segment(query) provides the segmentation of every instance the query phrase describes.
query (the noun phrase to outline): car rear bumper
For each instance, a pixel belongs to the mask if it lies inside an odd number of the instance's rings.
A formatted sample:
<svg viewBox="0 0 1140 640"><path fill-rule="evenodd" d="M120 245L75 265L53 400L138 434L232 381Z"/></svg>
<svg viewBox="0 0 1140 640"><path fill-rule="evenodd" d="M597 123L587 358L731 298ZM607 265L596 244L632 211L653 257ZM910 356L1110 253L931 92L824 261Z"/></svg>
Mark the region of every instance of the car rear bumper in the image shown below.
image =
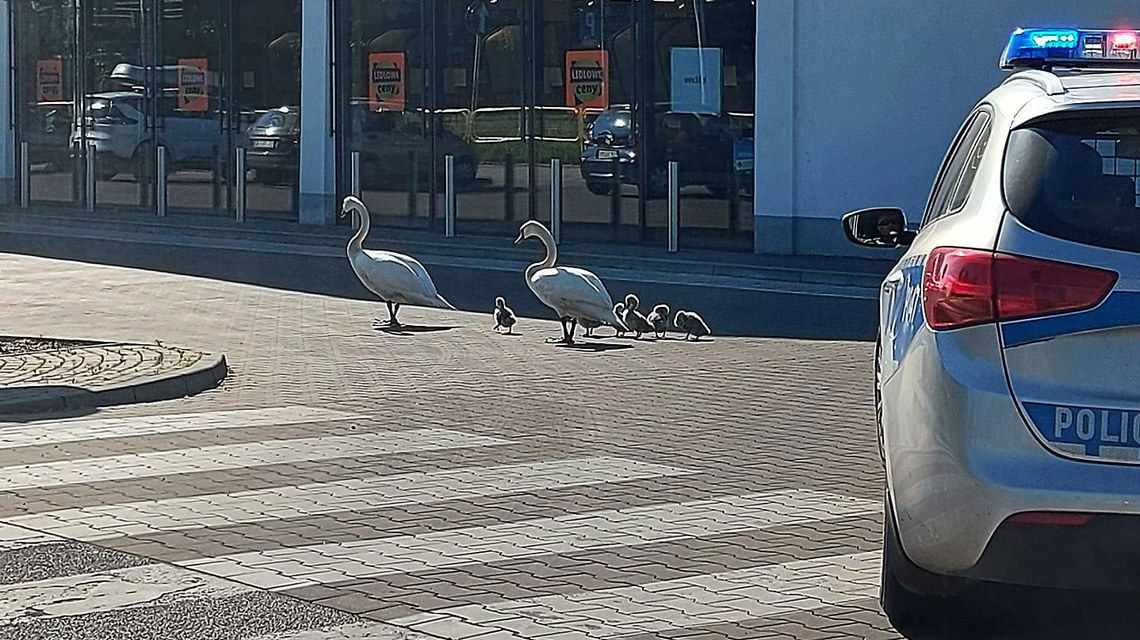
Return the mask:
<svg viewBox="0 0 1140 640"><path fill-rule="evenodd" d="M617 165L622 180L629 181L636 177L636 166L632 160L583 160L580 164L580 169L583 179L591 181L614 181L615 167Z"/></svg>
<svg viewBox="0 0 1140 640"><path fill-rule="evenodd" d="M962 574L967 577L1018 584L1069 589L1113 590L1117 589L1140 590L1140 546L1132 543L1140 538L1140 515L1095 515L1089 523L1081 526L1029 525L1006 521L996 529L977 564Z"/></svg>
<svg viewBox="0 0 1140 640"><path fill-rule="evenodd" d="M295 155L291 154L271 153L255 153L247 152L246 159L247 167L254 169L287 171L291 171L295 172L299 170L299 158Z"/></svg>
<svg viewBox="0 0 1140 640"><path fill-rule="evenodd" d="M1140 470L1132 466L1084 462L1063 458L1047 450L1035 439L1008 390L995 327L984 326L936 334L925 327L919 330L893 375L884 382L884 445L889 488L903 550L914 563L930 572L992 581L1052 587L1085 587L1100 574L1108 585L1122 586L1119 571L1103 569L1105 565L1140 566L1140 548L1119 537L1140 523ZM1068 512L1098 514L1085 526L1027 525L1011 523L1009 518L1025 512Z"/></svg>

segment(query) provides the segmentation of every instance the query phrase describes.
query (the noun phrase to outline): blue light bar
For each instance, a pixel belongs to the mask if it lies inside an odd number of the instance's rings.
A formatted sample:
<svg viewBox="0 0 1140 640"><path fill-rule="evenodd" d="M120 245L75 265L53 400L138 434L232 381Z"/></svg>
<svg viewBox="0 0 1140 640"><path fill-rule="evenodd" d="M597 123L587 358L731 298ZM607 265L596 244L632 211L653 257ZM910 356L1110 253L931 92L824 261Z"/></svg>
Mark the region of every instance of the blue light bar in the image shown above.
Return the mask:
<svg viewBox="0 0 1140 640"><path fill-rule="evenodd" d="M1032 68L1050 68L1056 66L1079 67L1091 67L1098 66L1140 69L1138 54L1140 47L1140 32L1126 29L1116 30L1051 28L1018 29L1013 32L1002 57L1001 69Z"/></svg>

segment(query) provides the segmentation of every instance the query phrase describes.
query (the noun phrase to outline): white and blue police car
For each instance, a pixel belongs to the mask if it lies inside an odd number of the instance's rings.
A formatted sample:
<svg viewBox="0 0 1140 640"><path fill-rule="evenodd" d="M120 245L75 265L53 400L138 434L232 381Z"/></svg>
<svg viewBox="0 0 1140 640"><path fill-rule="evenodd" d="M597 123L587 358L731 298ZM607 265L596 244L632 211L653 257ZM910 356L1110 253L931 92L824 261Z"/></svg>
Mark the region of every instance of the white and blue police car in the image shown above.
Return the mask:
<svg viewBox="0 0 1140 640"><path fill-rule="evenodd" d="M958 610L979 582L1082 589L1140 588L1140 429L1140 55L1140 32L1131 30L1019 29L1012 34L1000 65L1013 73L972 110L954 139L938 173L919 225L912 230L899 209L864 209L844 216L844 232L857 245L906 249L881 286L875 378L879 442L887 477L881 604L894 624L919 624L933 611Z"/></svg>

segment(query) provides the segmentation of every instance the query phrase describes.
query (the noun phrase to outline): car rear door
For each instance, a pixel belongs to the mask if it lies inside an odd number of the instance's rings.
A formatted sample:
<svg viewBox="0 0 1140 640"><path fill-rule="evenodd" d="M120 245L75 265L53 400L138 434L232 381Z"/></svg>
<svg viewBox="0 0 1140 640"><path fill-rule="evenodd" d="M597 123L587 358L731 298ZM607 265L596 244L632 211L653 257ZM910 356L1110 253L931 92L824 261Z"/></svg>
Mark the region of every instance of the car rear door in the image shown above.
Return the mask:
<svg viewBox="0 0 1140 640"><path fill-rule="evenodd" d="M1140 163L1140 110L1096 110L1056 115L1027 124L1012 132L1008 143L1003 186L1009 207L999 239L993 279L1003 351L1010 388L1035 436L1047 448L1065 456L1105 462L1140 463L1140 188L1137 168Z"/></svg>

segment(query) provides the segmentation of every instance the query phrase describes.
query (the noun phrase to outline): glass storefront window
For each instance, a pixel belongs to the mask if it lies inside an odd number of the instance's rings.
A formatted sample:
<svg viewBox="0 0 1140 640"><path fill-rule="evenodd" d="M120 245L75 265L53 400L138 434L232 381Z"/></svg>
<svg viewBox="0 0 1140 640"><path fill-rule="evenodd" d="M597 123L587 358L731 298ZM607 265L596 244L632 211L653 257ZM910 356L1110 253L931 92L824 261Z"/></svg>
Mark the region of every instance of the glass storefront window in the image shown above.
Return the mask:
<svg viewBox="0 0 1140 640"><path fill-rule="evenodd" d="M75 118L74 102L77 71L75 49L75 7L72 2L52 3L18 3L14 5L15 70L15 88L19 113L17 124L21 141L27 143L28 156L31 172L30 197L33 202L72 203L76 201L76 163L71 154L71 133Z"/></svg>
<svg viewBox="0 0 1140 640"><path fill-rule="evenodd" d="M378 223L393 226L426 227L431 221L430 192L434 166L426 103L424 78L428 41L424 39L423 26L428 18L428 5L414 0L348 0L342 11L347 24L346 79L339 100L343 109L346 139L343 145L342 166L350 166L353 153L358 157L361 197Z"/></svg>
<svg viewBox="0 0 1140 640"><path fill-rule="evenodd" d="M748 249L751 245L755 45L755 8L750 0L439 0L336 0L335 128L340 192L350 191L353 157L358 159L360 190L379 224L442 231L446 158L454 159L458 233L510 234L527 218L550 222L551 160L562 163L562 235L569 241L665 244L669 162L680 166L681 245ZM94 150L97 204L104 209L153 207L158 184L156 148L165 148L167 209L233 215L239 177L245 181L247 215L297 216L300 151L301 0L238 0L226 3L189 3L182 0L15 0L20 132L33 161L32 200L82 204L86 151ZM237 176L237 158L244 153L246 172Z"/></svg>
<svg viewBox="0 0 1140 640"><path fill-rule="evenodd" d="M17 91L25 106L20 125L20 140L28 143L33 168L32 201L85 202L87 157L92 159L96 206L106 210L154 208L158 185L158 148L165 149L168 209L232 215L235 205L235 156L240 144L249 150L248 209L294 215L298 152L287 128L265 132L276 150L284 151L267 174L270 184L256 181L266 140L252 141L244 135L263 112L299 103L300 0L244 0L224 3L188 2L181 0L88 0L16 0L16 51L21 61Z"/></svg>

